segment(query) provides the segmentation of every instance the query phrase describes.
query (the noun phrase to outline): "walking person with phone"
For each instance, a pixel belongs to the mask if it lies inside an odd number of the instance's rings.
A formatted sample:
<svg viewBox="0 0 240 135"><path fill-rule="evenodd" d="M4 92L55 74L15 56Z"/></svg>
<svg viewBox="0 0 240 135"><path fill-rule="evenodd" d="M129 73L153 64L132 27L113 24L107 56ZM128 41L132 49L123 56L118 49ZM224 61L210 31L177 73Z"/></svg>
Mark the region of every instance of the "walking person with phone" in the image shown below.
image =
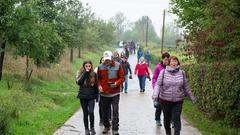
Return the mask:
<svg viewBox="0 0 240 135"><path fill-rule="evenodd" d="M109 108L113 107L112 108L112 115L113 113L112 120L112 134L115 135L119 135L119 110L120 90L120 85L124 82L125 78L123 69L120 63L114 61L113 59L112 52L110 51L105 51L103 54L104 63L100 64L98 67L97 76L98 74L98 89L99 89L103 107L103 120L104 130L101 132L104 134L108 134L110 127L108 112Z"/></svg>

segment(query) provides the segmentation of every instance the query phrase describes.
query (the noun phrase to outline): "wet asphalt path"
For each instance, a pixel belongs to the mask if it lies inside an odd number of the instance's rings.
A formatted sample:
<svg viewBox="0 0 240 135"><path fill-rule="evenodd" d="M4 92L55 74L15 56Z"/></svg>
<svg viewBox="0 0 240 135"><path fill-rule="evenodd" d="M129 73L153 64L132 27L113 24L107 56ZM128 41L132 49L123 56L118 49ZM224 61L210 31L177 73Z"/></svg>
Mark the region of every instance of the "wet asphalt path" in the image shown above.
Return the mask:
<svg viewBox="0 0 240 135"><path fill-rule="evenodd" d="M154 115L155 110L153 106L152 99L151 100L152 90L151 83L148 79L146 82L146 90L144 94L139 92L138 80L137 76L133 75L133 79L129 81L129 86L127 94L121 92L120 103L120 122L119 133L122 135L165 135L164 126L160 127L155 124ZM54 135L84 135L83 115L81 107L70 119L66 121L64 125L55 132ZM201 133L182 118L182 126L181 135L201 135ZM103 126L99 126L98 104L96 104L95 109L95 129L98 135L102 135L101 131L103 130ZM136 64L137 59L135 55L131 55L129 59L131 66L134 73L134 68ZM108 135L112 135L110 131ZM122 51L119 48L118 51Z"/></svg>

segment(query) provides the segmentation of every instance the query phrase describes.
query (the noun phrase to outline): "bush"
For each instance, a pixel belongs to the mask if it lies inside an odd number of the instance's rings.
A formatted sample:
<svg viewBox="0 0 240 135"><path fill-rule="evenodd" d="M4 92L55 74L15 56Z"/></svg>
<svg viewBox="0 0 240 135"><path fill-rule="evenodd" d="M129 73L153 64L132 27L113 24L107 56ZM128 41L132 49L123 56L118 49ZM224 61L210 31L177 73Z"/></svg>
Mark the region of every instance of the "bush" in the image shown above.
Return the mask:
<svg viewBox="0 0 240 135"><path fill-rule="evenodd" d="M200 110L204 112L211 118L218 119L222 119L228 124L230 124L236 127L240 127L239 123L240 123L240 85L240 62L217 62L213 63L209 63L197 64L189 66L184 67L189 77L189 82L192 88L194 93L198 100L197 104Z"/></svg>

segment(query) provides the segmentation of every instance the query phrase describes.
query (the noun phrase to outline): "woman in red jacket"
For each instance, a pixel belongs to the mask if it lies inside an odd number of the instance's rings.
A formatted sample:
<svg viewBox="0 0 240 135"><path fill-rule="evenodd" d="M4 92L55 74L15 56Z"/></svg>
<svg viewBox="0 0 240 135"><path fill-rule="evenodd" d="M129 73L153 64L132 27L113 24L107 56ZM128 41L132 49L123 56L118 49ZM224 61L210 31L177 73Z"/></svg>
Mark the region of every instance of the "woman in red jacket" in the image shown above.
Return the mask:
<svg viewBox="0 0 240 135"><path fill-rule="evenodd" d="M147 76L148 78L150 77L149 74L148 66L145 62L144 57L140 57L139 61L140 62L136 65L134 74L137 75L138 75L139 82L140 88L140 92L144 92L145 90L145 84Z"/></svg>

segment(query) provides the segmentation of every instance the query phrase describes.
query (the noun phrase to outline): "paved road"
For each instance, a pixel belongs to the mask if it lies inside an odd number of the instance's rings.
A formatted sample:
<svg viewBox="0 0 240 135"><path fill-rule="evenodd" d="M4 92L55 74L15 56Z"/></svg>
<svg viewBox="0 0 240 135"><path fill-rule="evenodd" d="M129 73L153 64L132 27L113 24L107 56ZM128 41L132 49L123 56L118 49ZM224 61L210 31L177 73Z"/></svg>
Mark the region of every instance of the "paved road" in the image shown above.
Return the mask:
<svg viewBox="0 0 240 135"><path fill-rule="evenodd" d="M147 80L146 83L146 89L145 93L140 93L139 90L138 81L137 76L133 76L133 80L129 80L129 87L128 94L122 93L120 99L120 126L119 133L122 135L165 135L165 131L163 127L156 126L154 118L154 111L153 104L151 98L152 93L151 82ZM54 133L54 135L84 135L83 115L81 108L63 125L63 126ZM189 124L182 118L182 128L181 135L202 135L197 129L193 127ZM101 135L101 131L103 130L103 127L98 125L99 119L98 110L98 106L96 103L95 114L95 127L97 135ZM129 61L131 64L133 70L136 63L136 56L130 56ZM109 135L112 133L109 131Z"/></svg>

